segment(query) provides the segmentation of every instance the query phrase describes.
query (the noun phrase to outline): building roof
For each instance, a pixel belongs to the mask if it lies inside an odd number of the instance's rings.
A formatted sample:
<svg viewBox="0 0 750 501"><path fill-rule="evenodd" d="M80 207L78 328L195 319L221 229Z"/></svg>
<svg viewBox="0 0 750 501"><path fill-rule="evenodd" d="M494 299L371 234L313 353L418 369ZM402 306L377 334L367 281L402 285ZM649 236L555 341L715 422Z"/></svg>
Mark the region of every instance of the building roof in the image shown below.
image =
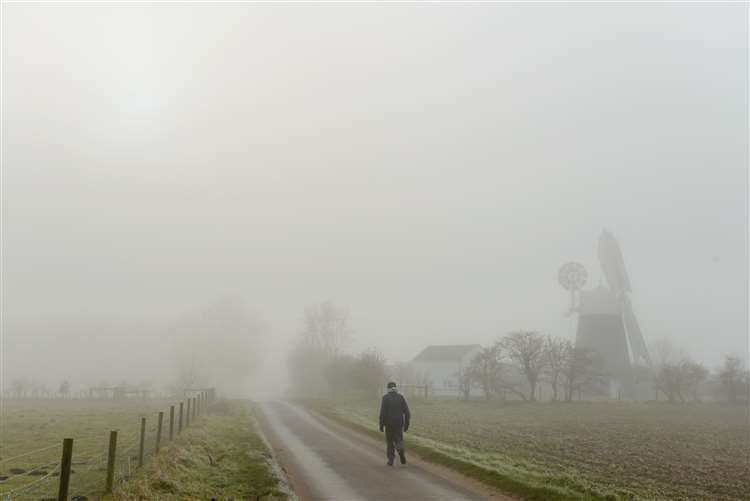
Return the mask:
<svg viewBox="0 0 750 501"><path fill-rule="evenodd" d="M470 344L466 345L434 345L428 346L417 355L413 361L458 361L471 352L481 348L480 344Z"/></svg>

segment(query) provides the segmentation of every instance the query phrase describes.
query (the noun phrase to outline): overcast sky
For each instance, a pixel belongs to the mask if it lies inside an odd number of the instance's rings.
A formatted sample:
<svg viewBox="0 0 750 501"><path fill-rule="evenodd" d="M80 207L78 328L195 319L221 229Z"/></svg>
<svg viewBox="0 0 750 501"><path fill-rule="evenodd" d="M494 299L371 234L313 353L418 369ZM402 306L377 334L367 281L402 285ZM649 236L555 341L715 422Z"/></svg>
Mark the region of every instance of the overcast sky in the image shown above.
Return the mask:
<svg viewBox="0 0 750 501"><path fill-rule="evenodd" d="M557 282L558 266L573 259L587 266L590 286L604 278L595 254L598 235L606 226L620 241L633 285L633 302L648 344L665 335L714 368L726 352L748 352L748 5L710 2L706 4L404 4L44 5L3 4L3 274L7 371L32 376L38 366L50 374L76 376L78 366L121 374L136 363L153 372L162 332L179 317L224 295L241 296L279 347L298 332L305 306L328 299L348 309L355 334L352 351L375 345L391 360L409 360L427 344L488 343L512 329L525 328L573 338L575 318L564 316L569 299Z"/></svg>

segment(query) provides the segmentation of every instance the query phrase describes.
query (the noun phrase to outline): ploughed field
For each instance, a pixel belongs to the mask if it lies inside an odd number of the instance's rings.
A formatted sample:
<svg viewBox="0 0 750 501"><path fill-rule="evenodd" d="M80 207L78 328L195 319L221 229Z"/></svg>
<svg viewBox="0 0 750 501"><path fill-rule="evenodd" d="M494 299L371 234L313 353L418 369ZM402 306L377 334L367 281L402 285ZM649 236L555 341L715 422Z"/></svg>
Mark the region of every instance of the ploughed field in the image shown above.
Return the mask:
<svg viewBox="0 0 750 501"><path fill-rule="evenodd" d="M56 499L63 438L74 438L69 497L76 499L97 499L103 494L106 478L107 453L110 430L118 430L117 452L114 476L114 499L121 499L158 494L159 498L208 499L213 496L242 498L259 495L286 497L276 491L278 482L264 446L254 431L253 411L249 402L217 402L177 436L177 417L179 413L179 401L129 399L116 401L110 400L49 399L43 400L3 400L3 418L0 430L0 498L39 500ZM160 455L154 460L158 411L165 412ZM144 446L144 468L138 469L141 417L147 417ZM175 405L174 443L168 442L169 405Z"/></svg>
<svg viewBox="0 0 750 501"><path fill-rule="evenodd" d="M671 404L664 402L601 402L541 403L412 399L410 403L414 420L405 440L423 451L435 451L472 465L496 472L498 477L510 481L498 483L519 486L512 489L519 493L534 492L535 488L552 489L565 497L671 499L750 499L750 435L747 406L718 403ZM379 400L337 399L309 401L308 406L336 420L377 429Z"/></svg>

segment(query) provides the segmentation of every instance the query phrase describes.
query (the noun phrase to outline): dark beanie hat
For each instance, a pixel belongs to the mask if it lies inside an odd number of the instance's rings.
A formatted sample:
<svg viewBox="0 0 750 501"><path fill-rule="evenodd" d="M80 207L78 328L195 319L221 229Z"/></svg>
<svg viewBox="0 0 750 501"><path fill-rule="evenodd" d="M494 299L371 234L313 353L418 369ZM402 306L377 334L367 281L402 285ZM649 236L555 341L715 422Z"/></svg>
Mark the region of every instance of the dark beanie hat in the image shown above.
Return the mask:
<svg viewBox="0 0 750 501"><path fill-rule="evenodd" d="M387 384L387 388L395 388L397 386L395 382L392 381Z"/></svg>

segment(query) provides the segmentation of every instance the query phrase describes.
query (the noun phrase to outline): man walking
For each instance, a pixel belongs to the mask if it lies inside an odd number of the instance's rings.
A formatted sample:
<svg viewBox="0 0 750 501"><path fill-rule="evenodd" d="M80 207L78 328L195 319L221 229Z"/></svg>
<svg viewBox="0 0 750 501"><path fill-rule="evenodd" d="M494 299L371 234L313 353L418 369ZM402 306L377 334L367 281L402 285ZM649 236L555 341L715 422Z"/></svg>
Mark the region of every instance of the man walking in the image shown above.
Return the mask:
<svg viewBox="0 0 750 501"><path fill-rule="evenodd" d="M397 390L397 386L395 382L389 382L387 385L388 392L382 398L379 421L380 432L385 431L387 450L388 465L392 467L395 457L395 449L399 454L401 464L406 464L406 459L404 450L403 433L408 430L410 423L410 412L406 400Z"/></svg>

